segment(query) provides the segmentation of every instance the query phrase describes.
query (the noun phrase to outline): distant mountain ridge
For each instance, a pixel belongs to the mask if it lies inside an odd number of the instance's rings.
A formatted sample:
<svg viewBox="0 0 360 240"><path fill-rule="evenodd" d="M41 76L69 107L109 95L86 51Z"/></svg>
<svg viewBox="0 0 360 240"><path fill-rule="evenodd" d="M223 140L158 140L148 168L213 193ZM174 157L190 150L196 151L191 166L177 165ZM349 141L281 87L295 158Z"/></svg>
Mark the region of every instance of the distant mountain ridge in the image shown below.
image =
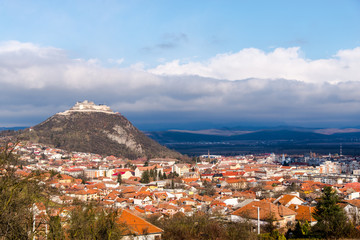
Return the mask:
<svg viewBox="0 0 360 240"><path fill-rule="evenodd" d="M170 146L183 154L194 155L198 155L205 154L209 151L216 154L233 155L237 154L260 153L268 152L296 154L301 153L307 153L311 151L325 154L332 153L338 153L340 145L342 145L344 154L351 154L355 155L360 154L360 129L356 128L338 129L312 129L288 127L276 127L278 128L257 129L247 130L243 127L240 131L235 128L230 129L204 130L199 131L179 130L148 132L147 135L157 141L166 146Z"/></svg>
<svg viewBox="0 0 360 240"><path fill-rule="evenodd" d="M355 128L337 129L333 128L325 129L313 129L290 127L289 128L283 127L274 128L254 130L243 130L215 129L192 131L188 130L173 130L152 132L148 132L147 135L162 144L168 145L169 144L187 143L214 142L231 142L252 140L257 141L317 141L315 140L328 141L342 140L346 141L356 139L360 139L360 129Z"/></svg>
<svg viewBox="0 0 360 240"><path fill-rule="evenodd" d="M190 130L171 129L167 131L161 131L164 132L172 132L185 133L194 134L207 135L226 136L230 136L243 135L250 134L258 132L273 132L282 131L297 132L301 132L316 133L326 135L342 134L351 133L360 133L360 128L313 128L291 127L286 127L281 126L277 127L260 128L258 129L242 127L215 129ZM153 131L156 132L162 132L160 131Z"/></svg>
<svg viewBox="0 0 360 240"><path fill-rule="evenodd" d="M64 112L58 113L49 118L45 121L31 128L22 131L18 139L52 145L55 147L71 151L88 152L104 155L110 155L121 156L133 159L140 157L171 157L176 158L181 157L181 154L171 150L161 145L152 139L149 138L135 127L125 117L118 113L113 112L108 106L102 105L96 105L92 102L85 101L78 103L70 109Z"/></svg>

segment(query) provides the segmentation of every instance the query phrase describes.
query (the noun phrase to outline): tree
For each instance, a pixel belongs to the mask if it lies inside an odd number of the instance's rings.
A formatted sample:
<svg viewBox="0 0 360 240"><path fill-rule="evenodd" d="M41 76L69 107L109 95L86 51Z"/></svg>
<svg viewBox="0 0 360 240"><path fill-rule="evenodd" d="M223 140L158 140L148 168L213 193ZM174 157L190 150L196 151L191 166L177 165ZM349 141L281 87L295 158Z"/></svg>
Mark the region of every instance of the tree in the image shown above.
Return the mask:
<svg viewBox="0 0 360 240"><path fill-rule="evenodd" d="M200 195L204 195L213 196L216 192L215 188L214 188L213 184L210 183L206 181L203 182L204 189L200 194Z"/></svg>
<svg viewBox="0 0 360 240"><path fill-rule="evenodd" d="M211 215L207 214L200 213L196 213L192 216L186 216L180 213L176 213L171 219L166 219L156 220L152 222L164 230L162 238L169 240L195 239L204 240L215 240L220 239L229 240L242 239L253 240L257 239L257 234L252 231L253 227L249 222L238 222L236 223L219 221Z"/></svg>
<svg viewBox="0 0 360 240"><path fill-rule="evenodd" d="M177 172L172 172L166 177L169 179L175 178L180 176L179 175Z"/></svg>
<svg viewBox="0 0 360 240"><path fill-rule="evenodd" d="M286 240L286 237L281 233L277 230L273 230L272 232L268 233L260 234L259 237L260 240Z"/></svg>
<svg viewBox="0 0 360 240"><path fill-rule="evenodd" d="M41 224L34 224L33 219L33 213L32 208L35 202L41 201L45 201L45 189L38 184L37 175L33 173L26 177L18 177L15 173L17 169L18 159L13 153L14 146L17 145L8 142L0 146L0 239L31 239L36 233Z"/></svg>
<svg viewBox="0 0 360 240"><path fill-rule="evenodd" d="M119 236L123 235L123 234L126 229L125 225L119 223L115 220L118 218L118 211L115 209L106 209L98 207L92 204L85 204L79 203L70 214L70 218L68 222L68 229L67 231L69 239L119 239Z"/></svg>
<svg viewBox="0 0 360 240"><path fill-rule="evenodd" d="M149 183L150 181L150 175L148 170L147 170L143 172L142 175L140 182L143 183Z"/></svg>
<svg viewBox="0 0 360 240"><path fill-rule="evenodd" d="M122 176L120 172L117 174L117 181L121 186L122 182Z"/></svg>
<svg viewBox="0 0 360 240"><path fill-rule="evenodd" d="M163 179L163 175L160 170L158 173L158 178L159 180L163 180L164 178Z"/></svg>
<svg viewBox="0 0 360 240"><path fill-rule="evenodd" d="M84 171L82 171L81 175L79 177L80 180L81 178L82 182L80 183L85 184L86 184L87 181L89 181L89 178L86 176Z"/></svg>
<svg viewBox="0 0 360 240"><path fill-rule="evenodd" d="M299 221L298 221L293 232L294 236L294 237L299 238L306 238L310 236L311 231L311 227L307 220L303 222Z"/></svg>
<svg viewBox="0 0 360 240"><path fill-rule="evenodd" d="M154 170L152 169L150 169L149 174L152 179L154 179Z"/></svg>
<svg viewBox="0 0 360 240"><path fill-rule="evenodd" d="M47 235L47 239L52 240L61 240L65 239L64 229L63 229L61 224L61 220L60 216L56 215L57 216L49 216L48 224L49 226L49 231Z"/></svg>
<svg viewBox="0 0 360 240"><path fill-rule="evenodd" d="M338 204L339 201L338 196L335 191L331 187L327 186L328 187L324 187L322 197L318 202L316 206L315 211L313 215L318 222L313 228L314 234L317 236L328 239L331 238L349 237L353 232L354 228L347 217L345 212Z"/></svg>

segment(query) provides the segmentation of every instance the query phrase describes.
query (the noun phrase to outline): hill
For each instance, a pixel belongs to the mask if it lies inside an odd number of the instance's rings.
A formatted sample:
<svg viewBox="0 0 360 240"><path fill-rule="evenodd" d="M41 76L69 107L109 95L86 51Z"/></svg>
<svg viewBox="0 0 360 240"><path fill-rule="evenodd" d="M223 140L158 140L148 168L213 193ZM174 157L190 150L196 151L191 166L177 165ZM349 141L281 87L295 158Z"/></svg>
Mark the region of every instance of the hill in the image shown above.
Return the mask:
<svg viewBox="0 0 360 240"><path fill-rule="evenodd" d="M45 121L31 128L22 131L19 137L20 140L26 140L51 145L55 147L70 151L89 152L104 155L110 155L121 156L133 159L140 157L171 157L176 158L181 157L181 154L171 150L161 145L148 137L132 125L130 121L120 114L112 111L108 106L102 105L96 105L91 102L85 101L81 103L77 103L72 109L54 115Z"/></svg>

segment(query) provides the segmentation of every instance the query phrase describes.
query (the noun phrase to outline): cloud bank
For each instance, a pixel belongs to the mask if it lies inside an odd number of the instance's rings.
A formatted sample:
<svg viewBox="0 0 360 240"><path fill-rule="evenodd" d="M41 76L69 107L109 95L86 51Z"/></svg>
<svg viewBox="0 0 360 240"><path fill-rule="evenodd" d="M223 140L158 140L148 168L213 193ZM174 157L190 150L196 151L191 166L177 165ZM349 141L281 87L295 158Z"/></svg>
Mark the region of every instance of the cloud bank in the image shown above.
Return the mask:
<svg viewBox="0 0 360 240"><path fill-rule="evenodd" d="M244 49L236 53L219 54L205 62L197 62L181 63L177 60L164 64L160 65L148 71L155 74L164 75L194 75L219 79L236 80L251 78L277 79L280 78L297 80L312 83L318 83L327 82L334 83L348 81L359 81L360 51L360 47L348 50L341 50L330 59L325 59L311 60L303 57L299 47L291 48L275 48L272 52L266 53L258 49L252 48Z"/></svg>
<svg viewBox="0 0 360 240"><path fill-rule="evenodd" d="M256 121L260 123L279 122L296 125L319 126L326 124L330 126L355 126L359 118L360 94L360 48L341 50L331 58L327 59L310 60L303 57L299 48L278 48L266 53L258 49L244 49L236 53L220 54L204 62L184 62L177 60L160 65L152 69L144 69L141 64L126 68L112 67L104 67L97 59L71 59L63 49L39 46L31 43L13 41L0 43L0 126L31 125L37 124L57 112L66 110L76 102L86 99L110 105L113 109L131 117L136 123L195 122L252 122Z"/></svg>

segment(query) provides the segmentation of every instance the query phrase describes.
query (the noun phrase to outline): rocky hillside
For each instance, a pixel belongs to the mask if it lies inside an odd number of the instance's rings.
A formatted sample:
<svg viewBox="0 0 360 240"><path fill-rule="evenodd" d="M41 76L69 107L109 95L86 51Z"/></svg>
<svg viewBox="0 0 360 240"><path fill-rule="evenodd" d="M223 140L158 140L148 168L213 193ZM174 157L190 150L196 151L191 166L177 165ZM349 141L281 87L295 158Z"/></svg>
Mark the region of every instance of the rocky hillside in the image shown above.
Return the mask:
<svg viewBox="0 0 360 240"><path fill-rule="evenodd" d="M113 155L126 157L132 159L140 157L170 157L177 158L182 156L180 154L165 147L156 142L145 135L135 127L123 116L118 113L111 111L109 107L96 105L94 103L86 101L82 103L77 103L74 107L67 111L56 114L45 121L29 129L24 130L20 136L20 140L27 140L40 143L52 145L55 147L71 151L88 152L104 155Z"/></svg>

